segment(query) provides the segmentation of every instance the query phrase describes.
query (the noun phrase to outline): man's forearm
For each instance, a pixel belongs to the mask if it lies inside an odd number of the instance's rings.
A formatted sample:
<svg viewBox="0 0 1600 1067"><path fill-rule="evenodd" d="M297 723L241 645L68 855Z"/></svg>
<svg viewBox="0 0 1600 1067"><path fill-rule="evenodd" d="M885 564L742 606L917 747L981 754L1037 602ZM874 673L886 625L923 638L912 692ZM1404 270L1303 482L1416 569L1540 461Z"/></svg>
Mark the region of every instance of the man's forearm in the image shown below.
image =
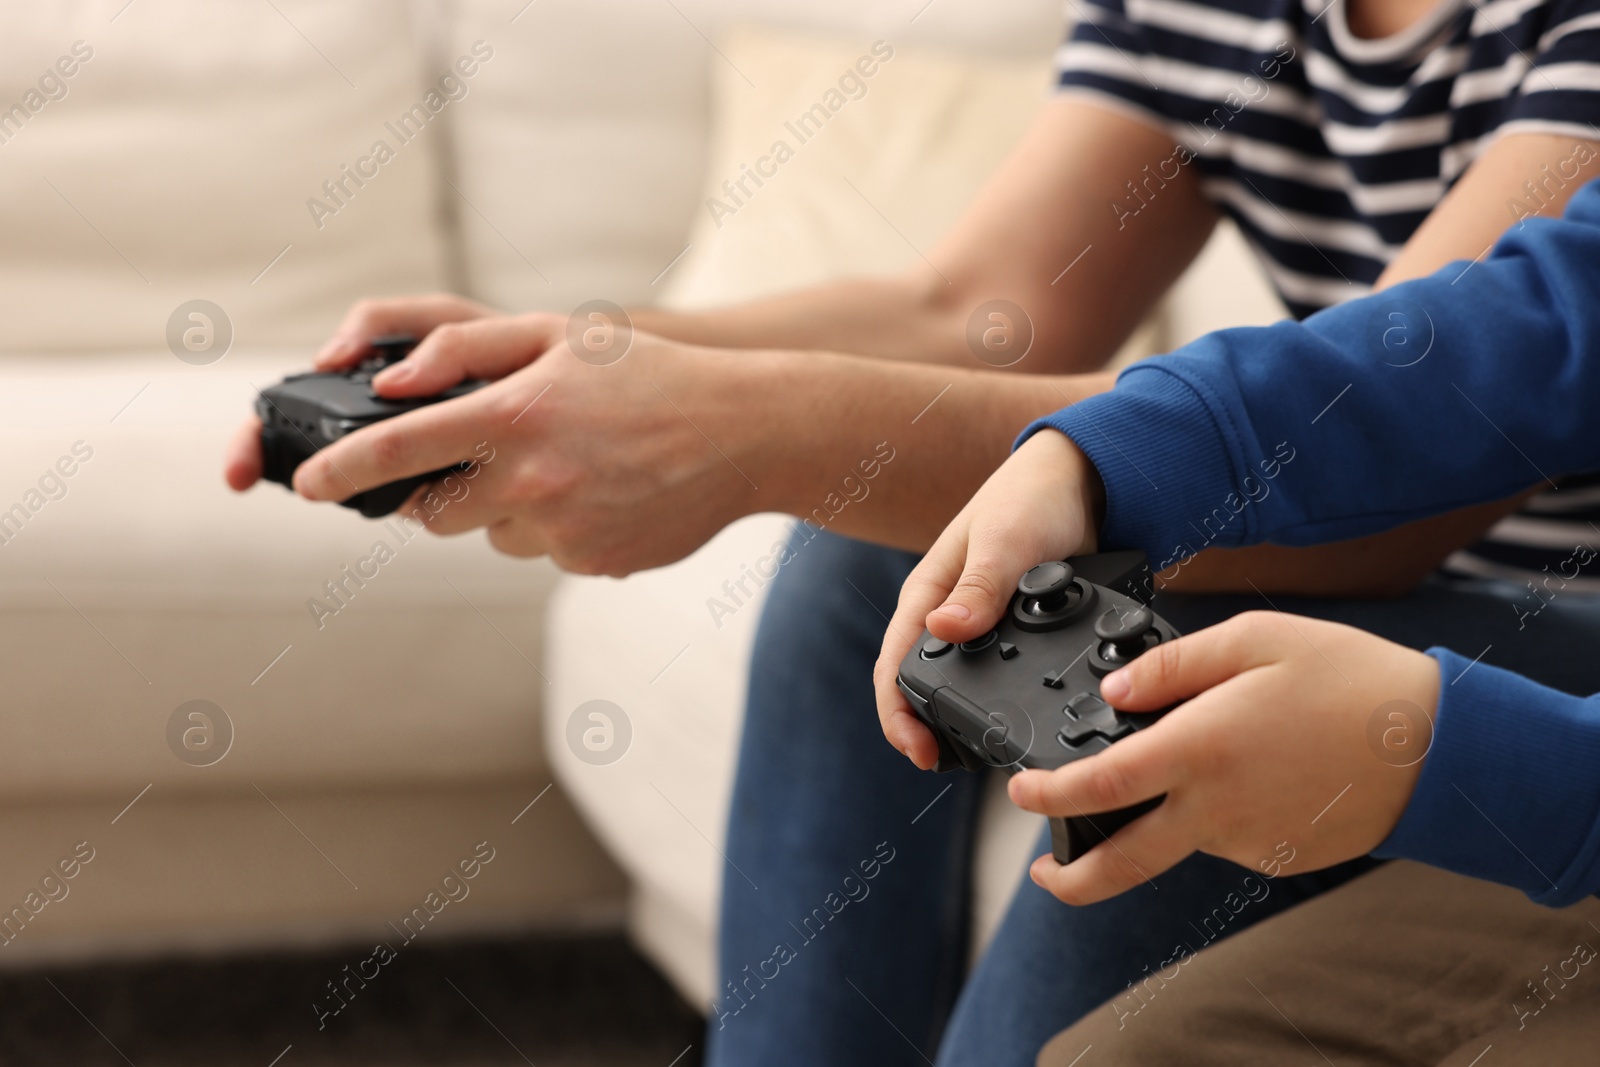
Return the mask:
<svg viewBox="0 0 1600 1067"><path fill-rule="evenodd" d="M1078 98L1057 98L1046 103L1017 146L943 238L896 278L838 281L725 309L689 313L644 309L632 313L638 328L673 339L722 348L808 349L985 369L967 341L969 319L987 302L1002 299L1021 309L1033 341L1026 358L1012 369L1024 373L1069 373L1096 370L1109 360L1205 243L1217 216L1193 168L1183 168L1140 213L1136 224L1126 224L1110 206L1126 196L1126 182L1173 152L1169 134L1121 112Z"/></svg>
<svg viewBox="0 0 1600 1067"><path fill-rule="evenodd" d="M706 427L707 436L735 440L761 490L751 510L779 510L840 534L915 551L924 551L983 482L1005 459L1015 434L1036 417L1109 388L1114 376L1108 373L1068 376L1010 375L989 371L910 365L818 352L769 351L730 356L728 372L738 378L741 403L717 405L727 428Z"/></svg>
<svg viewBox="0 0 1600 1067"><path fill-rule="evenodd" d="M847 352L883 359L969 366L974 361L964 342L964 322L958 303L935 276L929 281L909 275L878 279L860 279L831 283L730 307L701 311L674 311L649 307L630 312L636 327L674 340L721 348L779 348Z"/></svg>

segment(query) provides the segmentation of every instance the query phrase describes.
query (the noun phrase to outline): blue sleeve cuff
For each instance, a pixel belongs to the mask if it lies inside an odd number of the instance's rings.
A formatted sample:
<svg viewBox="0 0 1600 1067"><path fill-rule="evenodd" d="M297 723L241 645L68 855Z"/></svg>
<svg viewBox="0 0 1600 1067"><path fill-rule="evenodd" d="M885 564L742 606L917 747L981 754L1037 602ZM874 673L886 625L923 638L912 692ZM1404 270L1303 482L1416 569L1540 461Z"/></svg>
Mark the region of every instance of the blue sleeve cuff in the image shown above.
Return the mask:
<svg viewBox="0 0 1600 1067"><path fill-rule="evenodd" d="M1214 414L1221 405L1208 404L1194 383L1160 366L1171 356L1149 359L1124 371L1113 391L1082 400L1031 423L1017 439L1016 447L1041 429L1052 428L1071 438L1098 470L1106 489L1106 518L1099 535L1102 546L1142 549L1158 571L1207 547L1248 544L1250 484L1237 492L1233 457L1238 450Z"/></svg>
<svg viewBox="0 0 1600 1067"><path fill-rule="evenodd" d="M1536 903L1563 907L1600 891L1600 698L1579 698L1547 688L1518 675L1436 648L1429 651L1441 669L1441 696L1431 744L1410 802L1392 833L1373 853L1379 856L1412 860L1521 889Z"/></svg>

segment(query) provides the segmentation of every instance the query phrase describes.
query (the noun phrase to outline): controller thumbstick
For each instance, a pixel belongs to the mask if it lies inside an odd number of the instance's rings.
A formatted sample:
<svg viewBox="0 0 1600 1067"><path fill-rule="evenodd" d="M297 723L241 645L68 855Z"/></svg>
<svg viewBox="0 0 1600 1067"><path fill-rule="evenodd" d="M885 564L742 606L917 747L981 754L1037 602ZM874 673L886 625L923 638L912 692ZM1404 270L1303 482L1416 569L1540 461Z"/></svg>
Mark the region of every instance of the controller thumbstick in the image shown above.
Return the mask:
<svg viewBox="0 0 1600 1067"><path fill-rule="evenodd" d="M419 343L416 337L405 334L393 334L373 337L369 343L379 370L405 358Z"/></svg>
<svg viewBox="0 0 1600 1067"><path fill-rule="evenodd" d="M1138 607L1129 610L1113 609L1102 615L1095 623L1094 632L1107 645L1102 647L1101 654L1106 661L1116 663L1126 663L1136 658L1146 650L1146 636L1154 627L1154 615L1148 608Z"/></svg>
<svg viewBox="0 0 1600 1067"><path fill-rule="evenodd" d="M1018 584L1018 593L1036 600L1040 609L1046 613L1057 611L1065 605L1075 577L1072 567L1068 563L1052 561L1040 564L1024 574Z"/></svg>

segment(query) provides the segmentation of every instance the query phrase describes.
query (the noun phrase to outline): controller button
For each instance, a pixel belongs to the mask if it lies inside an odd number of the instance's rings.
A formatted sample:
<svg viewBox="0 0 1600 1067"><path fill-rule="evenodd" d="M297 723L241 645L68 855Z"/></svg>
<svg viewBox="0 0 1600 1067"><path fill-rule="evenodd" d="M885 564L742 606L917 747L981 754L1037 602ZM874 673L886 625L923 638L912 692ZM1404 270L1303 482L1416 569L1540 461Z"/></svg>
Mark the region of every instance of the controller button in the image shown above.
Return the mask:
<svg viewBox="0 0 1600 1067"><path fill-rule="evenodd" d="M1015 657L1018 653L1018 648L1013 644L1006 642L1000 642L999 647L999 654L1003 660L1008 660Z"/></svg>
<svg viewBox="0 0 1600 1067"><path fill-rule="evenodd" d="M1057 741L1076 757L1080 758L1103 751L1110 747L1110 742L1105 738L1097 734L1091 735L1080 742L1068 737L1064 730L1057 735Z"/></svg>
<svg viewBox="0 0 1600 1067"><path fill-rule="evenodd" d="M1101 616L1094 625L1094 633L1106 643L1100 647L1100 655L1107 663L1118 664L1129 662L1143 653L1151 643L1148 639L1154 631L1154 614L1143 606L1127 610L1113 608Z"/></svg>
<svg viewBox="0 0 1600 1067"><path fill-rule="evenodd" d="M920 654L923 659L933 659L946 653L953 647L951 643L934 637L930 637L922 643Z"/></svg>
<svg viewBox="0 0 1600 1067"><path fill-rule="evenodd" d="M1024 574L1017 584L1018 591L1024 596L1038 600L1042 609L1048 613L1063 607L1075 577L1072 567L1068 563L1052 561L1040 564Z"/></svg>
<svg viewBox="0 0 1600 1067"><path fill-rule="evenodd" d="M1068 722L1058 731L1058 738L1066 745L1075 748L1095 738L1103 739L1107 743L1118 740L1132 732L1133 727L1111 707L1093 693L1081 693L1070 700L1062 710Z"/></svg>
<svg viewBox="0 0 1600 1067"><path fill-rule="evenodd" d="M1058 689L1063 687L1067 668L1063 668L1053 672L1047 672L1043 677L1043 684L1048 687Z"/></svg>
<svg viewBox="0 0 1600 1067"><path fill-rule="evenodd" d="M962 643L958 646L964 652L972 653L982 651L996 642L997 634L992 630L976 638Z"/></svg>
<svg viewBox="0 0 1600 1067"><path fill-rule="evenodd" d="M1084 732L1095 732L1106 733L1117 725L1117 714L1112 708L1097 696L1091 693L1081 693L1071 699L1063 710L1071 722L1082 725L1078 727Z"/></svg>

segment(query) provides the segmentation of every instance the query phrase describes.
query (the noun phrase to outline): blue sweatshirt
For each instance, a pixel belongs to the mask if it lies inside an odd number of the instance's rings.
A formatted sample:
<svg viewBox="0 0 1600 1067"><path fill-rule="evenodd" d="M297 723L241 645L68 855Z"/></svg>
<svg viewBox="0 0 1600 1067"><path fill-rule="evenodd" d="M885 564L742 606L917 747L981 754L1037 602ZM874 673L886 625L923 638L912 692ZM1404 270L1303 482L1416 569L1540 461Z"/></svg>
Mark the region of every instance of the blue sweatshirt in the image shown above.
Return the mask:
<svg viewBox="0 0 1600 1067"><path fill-rule="evenodd" d="M1484 261L1455 263L1437 273L1321 312L1300 323L1221 331L1125 370L1113 390L1039 419L1018 440L1049 426L1071 437L1097 467L1107 489L1103 544L1142 548L1160 568L1174 567L1203 548L1273 543L1307 545L1373 534L1422 517L1501 498L1567 474L1600 470L1600 184L1599 180L1578 191L1561 220L1529 219L1506 234ZM1600 891L1600 696L1580 699L1435 647L1443 681L1432 744L1406 812L1376 854L1411 859L1521 889L1538 902L1559 907Z"/></svg>

